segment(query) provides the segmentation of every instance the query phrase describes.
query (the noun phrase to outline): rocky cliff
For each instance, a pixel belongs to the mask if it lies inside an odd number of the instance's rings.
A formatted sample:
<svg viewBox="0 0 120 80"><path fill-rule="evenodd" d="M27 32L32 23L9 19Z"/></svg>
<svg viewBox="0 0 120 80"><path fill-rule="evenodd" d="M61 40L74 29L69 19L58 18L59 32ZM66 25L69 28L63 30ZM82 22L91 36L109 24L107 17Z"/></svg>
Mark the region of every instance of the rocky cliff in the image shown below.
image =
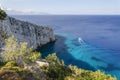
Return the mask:
<svg viewBox="0 0 120 80"><path fill-rule="evenodd" d="M0 45L1 47L4 43L4 40L5 38L10 36L13 35L18 39L18 41L22 42L26 42L28 43L28 47L31 47L31 45L34 49L38 47L39 45L39 47L50 42L54 41L55 39L54 34L52 28L48 27L41 26L30 23L29 22L21 21L11 17L8 17L4 20L0 20Z"/></svg>

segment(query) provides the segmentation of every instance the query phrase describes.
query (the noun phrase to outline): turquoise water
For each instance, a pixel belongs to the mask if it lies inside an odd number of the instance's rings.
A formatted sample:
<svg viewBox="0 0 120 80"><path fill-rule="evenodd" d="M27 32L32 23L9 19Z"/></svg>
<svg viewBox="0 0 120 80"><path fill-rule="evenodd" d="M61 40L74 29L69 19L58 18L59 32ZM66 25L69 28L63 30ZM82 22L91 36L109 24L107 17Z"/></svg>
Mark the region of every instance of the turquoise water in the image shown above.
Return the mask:
<svg viewBox="0 0 120 80"><path fill-rule="evenodd" d="M46 25L52 26L55 32L57 40L55 43L51 43L44 46L38 49L42 54L43 57L47 56L47 55L55 52L60 59L64 61L66 65L73 64L71 65L76 65L81 68L94 71L99 70L99 69L107 74L112 74L110 75L115 76L120 80L120 56L120 32L120 16L73 16L75 15L69 16L56 16L50 15L52 16L47 16L43 15L45 16L13 16L15 17L24 20L30 21L30 22L42 25ZM82 39L80 40L82 41L78 41L78 38Z"/></svg>
<svg viewBox="0 0 120 80"><path fill-rule="evenodd" d="M84 41L79 42L77 38L67 34L62 34L62 36L60 32L60 34L57 34L57 39L59 39L55 42L57 43L51 43L44 46L40 49L38 50L44 55L42 55L43 57L47 56L47 55L55 52L60 59L65 61L65 64L70 65L68 64L76 65L81 68L89 70L94 70L92 71L100 70L106 73L107 74L111 74L113 76L117 76L115 77L120 78L120 65L115 65L120 63L118 62L120 61L116 62L116 57L114 58L113 56L118 54L118 53L110 51L107 49L103 49L92 46L88 44ZM114 55L110 55L112 54L114 53Z"/></svg>

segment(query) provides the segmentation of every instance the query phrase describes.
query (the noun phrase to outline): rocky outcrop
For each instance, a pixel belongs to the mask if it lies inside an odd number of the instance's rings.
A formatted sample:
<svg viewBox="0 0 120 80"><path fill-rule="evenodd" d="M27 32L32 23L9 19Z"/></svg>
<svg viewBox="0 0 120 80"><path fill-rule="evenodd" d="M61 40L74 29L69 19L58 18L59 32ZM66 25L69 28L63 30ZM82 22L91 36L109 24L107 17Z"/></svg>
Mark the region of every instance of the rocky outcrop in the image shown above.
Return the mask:
<svg viewBox="0 0 120 80"><path fill-rule="evenodd" d="M40 61L36 61L36 62L40 67L45 66L49 66L49 63L47 62Z"/></svg>
<svg viewBox="0 0 120 80"><path fill-rule="evenodd" d="M0 20L0 45L2 46L4 43L4 38L8 37L12 35L16 36L14 37L18 39L18 41L22 42L26 42L28 43L28 47L33 47L35 50L38 46L39 47L45 44L46 44L55 40L54 34L52 28L48 27L41 26L30 23L29 22L21 21L11 17L8 17L4 20Z"/></svg>
<svg viewBox="0 0 120 80"><path fill-rule="evenodd" d="M43 67L48 67L45 65L40 65L37 63L32 63L34 64L26 65L24 68L24 70L28 70L29 72L33 74L33 78L36 78L38 80L48 80L47 77L47 76L42 68ZM48 64L47 61L46 63ZM39 62L41 62L40 60Z"/></svg>
<svg viewBox="0 0 120 80"><path fill-rule="evenodd" d="M18 73L12 71L6 70L7 71L3 70L3 72L1 69L0 74L0 80L22 80Z"/></svg>

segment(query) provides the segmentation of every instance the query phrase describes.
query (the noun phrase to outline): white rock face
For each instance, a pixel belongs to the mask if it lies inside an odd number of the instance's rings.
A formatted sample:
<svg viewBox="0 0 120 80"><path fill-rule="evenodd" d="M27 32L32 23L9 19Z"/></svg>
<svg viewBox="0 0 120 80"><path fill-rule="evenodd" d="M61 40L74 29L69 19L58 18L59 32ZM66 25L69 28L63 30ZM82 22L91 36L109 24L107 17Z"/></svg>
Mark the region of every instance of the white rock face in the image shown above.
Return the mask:
<svg viewBox="0 0 120 80"><path fill-rule="evenodd" d="M16 36L14 37L18 39L18 41L22 42L26 42L28 43L28 47L33 47L35 50L39 45L39 47L50 42L54 41L55 39L55 38L52 28L48 27L45 27L37 25L31 23L18 20L15 19L10 17L8 17L4 20L0 20L0 45L3 45L4 43L4 39L2 38L6 36L3 35L7 35L8 37L12 35Z"/></svg>

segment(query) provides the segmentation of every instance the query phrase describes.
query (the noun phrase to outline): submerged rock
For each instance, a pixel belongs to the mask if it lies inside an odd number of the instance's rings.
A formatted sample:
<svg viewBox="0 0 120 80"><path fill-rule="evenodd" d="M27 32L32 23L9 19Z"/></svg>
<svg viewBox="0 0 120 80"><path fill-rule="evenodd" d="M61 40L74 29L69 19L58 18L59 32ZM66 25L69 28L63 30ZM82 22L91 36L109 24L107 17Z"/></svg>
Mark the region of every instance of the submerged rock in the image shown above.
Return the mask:
<svg viewBox="0 0 120 80"><path fill-rule="evenodd" d="M4 20L0 20L0 46L3 46L4 44L4 39L7 37L11 37L9 36L14 35L16 39L18 39L19 42L26 42L28 43L28 47L33 47L35 50L37 47L41 47L41 46L50 42L55 41L55 38L52 28L43 26L36 25L28 22L22 21L16 19L11 17L8 17Z"/></svg>

